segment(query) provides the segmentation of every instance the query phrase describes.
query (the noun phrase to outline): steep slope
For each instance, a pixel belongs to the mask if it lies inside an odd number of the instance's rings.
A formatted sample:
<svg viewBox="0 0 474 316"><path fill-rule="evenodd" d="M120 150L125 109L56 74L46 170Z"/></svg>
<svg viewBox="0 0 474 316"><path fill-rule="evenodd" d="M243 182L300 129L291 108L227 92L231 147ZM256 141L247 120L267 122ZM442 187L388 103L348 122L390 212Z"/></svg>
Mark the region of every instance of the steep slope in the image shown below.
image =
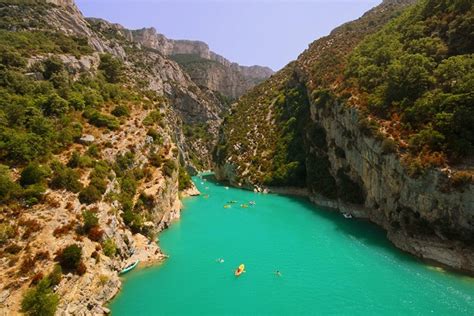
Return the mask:
<svg viewBox="0 0 474 316"><path fill-rule="evenodd" d="M220 141L214 154L219 166L216 171L220 178L229 180L232 184L252 188L256 185L279 186L297 186L306 188L313 202L369 219L385 228L396 246L420 257L470 272L474 272L474 197L472 151L472 110L468 104L472 103L472 4L468 1L422 1L400 13L411 1L385 1L359 19L337 28L328 36L316 41L292 63L241 98L223 124Z"/></svg>
<svg viewBox="0 0 474 316"><path fill-rule="evenodd" d="M192 184L186 171L196 166L209 167L208 151L221 120L223 105L211 91L201 90L177 64L156 51L145 49L121 36L123 28L113 24L92 25L85 19L72 1L0 0L0 282L0 314L37 311L41 314L51 314L56 310L62 314L101 314L109 311L103 306L121 288L118 273L124 266L138 259L145 265L165 258L154 241L157 233L168 226L180 213L180 194L192 193Z"/></svg>
<svg viewBox="0 0 474 316"><path fill-rule="evenodd" d="M135 30L130 33L131 39L149 48L156 49L164 55L169 56L180 64L186 71L194 82L198 85L220 93L229 98L234 99L240 96L254 86L271 76L273 72L270 68L259 66L242 66L236 63L231 62L225 58L211 51L206 43L200 41L178 40L167 39L164 35L160 34L153 28L144 28L146 29Z"/></svg>

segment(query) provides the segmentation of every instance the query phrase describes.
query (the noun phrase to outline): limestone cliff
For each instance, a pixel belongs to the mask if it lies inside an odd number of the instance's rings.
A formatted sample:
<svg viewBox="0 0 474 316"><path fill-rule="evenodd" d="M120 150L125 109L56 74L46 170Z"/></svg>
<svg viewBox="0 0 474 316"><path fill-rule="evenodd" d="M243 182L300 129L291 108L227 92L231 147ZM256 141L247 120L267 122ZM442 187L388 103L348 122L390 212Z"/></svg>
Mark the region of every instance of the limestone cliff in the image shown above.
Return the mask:
<svg viewBox="0 0 474 316"><path fill-rule="evenodd" d="M176 40L168 39L164 35L157 33L156 29L152 28L139 29L131 32L133 40L147 47L152 48L157 50L166 56L170 56L184 67L194 82L211 90L217 91L230 98L237 98L256 84L266 79L272 75L273 71L268 67L256 66L242 66L236 63L231 62L225 58L211 51L208 45L202 41Z"/></svg>
<svg viewBox="0 0 474 316"><path fill-rule="evenodd" d="M398 105L392 104L391 114L381 118L374 102L376 93L367 88L362 94L353 85L349 59L355 54L357 62L366 57L364 49L379 49L374 58L384 65L383 49L390 46L379 41L396 37L391 32L401 29L400 24L386 23L395 18L403 25L410 25L404 19L428 20L433 8L440 11L440 15L453 17L457 14L463 19L463 12L470 12L467 7L455 14L443 12L448 6L438 6L436 1L425 1L401 14L401 10L414 1L385 1L357 20L343 25L324 37L314 42L292 63L240 98L223 125L219 143L215 151L215 158L219 165L216 170L216 175L234 185L250 188L265 186L294 186L307 188L312 202L371 220L385 229L390 240L398 247L419 257L472 273L474 269L474 187L472 179L472 162L468 157L461 163L434 162L422 164L420 159L427 147L413 149L414 138L408 139L413 130L403 130L405 124L399 121ZM374 62L357 69L364 79L376 81L384 75L381 70L366 76L378 61ZM463 54L473 48L462 46L465 41L459 41L460 48L454 54ZM400 88L393 88L393 96L404 91ZM414 42L402 42L409 51ZM392 76L387 86L393 87L395 80ZM402 103L408 107L408 95ZM372 41L358 49L365 40ZM448 44L457 47L452 39Z"/></svg>

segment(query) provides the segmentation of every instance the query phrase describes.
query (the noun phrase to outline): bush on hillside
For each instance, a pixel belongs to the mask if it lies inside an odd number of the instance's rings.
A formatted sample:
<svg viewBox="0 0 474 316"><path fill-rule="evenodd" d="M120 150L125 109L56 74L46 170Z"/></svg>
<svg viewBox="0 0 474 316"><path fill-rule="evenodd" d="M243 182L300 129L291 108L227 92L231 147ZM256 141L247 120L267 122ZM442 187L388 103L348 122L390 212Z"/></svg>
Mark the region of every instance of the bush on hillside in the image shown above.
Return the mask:
<svg viewBox="0 0 474 316"><path fill-rule="evenodd" d="M76 244L71 244L62 249L59 253L57 257L57 261L58 260L61 267L64 271L74 271L78 268L80 263L81 263L82 257L82 247Z"/></svg>
<svg viewBox="0 0 474 316"><path fill-rule="evenodd" d="M54 316L59 302L59 296L53 292L51 288L51 282L48 278L44 278L33 288L28 290L23 297L21 304L21 311L27 315L34 316Z"/></svg>

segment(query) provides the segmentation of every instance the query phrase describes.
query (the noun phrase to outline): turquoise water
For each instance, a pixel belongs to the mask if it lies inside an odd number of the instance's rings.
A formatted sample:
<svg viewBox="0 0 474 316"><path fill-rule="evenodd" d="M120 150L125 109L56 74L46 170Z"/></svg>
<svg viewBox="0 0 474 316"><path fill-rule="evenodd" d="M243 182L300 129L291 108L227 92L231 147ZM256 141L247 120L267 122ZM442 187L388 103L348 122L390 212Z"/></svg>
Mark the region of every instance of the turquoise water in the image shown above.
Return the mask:
<svg viewBox="0 0 474 316"><path fill-rule="evenodd" d="M210 195L185 199L182 218L160 235L160 244L170 258L159 266L131 271L125 278L122 291L110 306L114 315L269 315L324 314L355 315L474 315L474 279L436 270L395 249L387 240L383 232L373 225L363 222L345 219L339 214L322 210L302 199L273 195L262 195L222 186L209 180L202 185L198 178L193 178L200 191ZM232 273L240 262L246 264L246 273L237 279ZM256 200L256 206L241 209L240 203ZM240 201L228 209L222 207L229 200ZM217 263L216 258L223 258L225 263ZM282 272L280 277L275 274L276 269Z"/></svg>

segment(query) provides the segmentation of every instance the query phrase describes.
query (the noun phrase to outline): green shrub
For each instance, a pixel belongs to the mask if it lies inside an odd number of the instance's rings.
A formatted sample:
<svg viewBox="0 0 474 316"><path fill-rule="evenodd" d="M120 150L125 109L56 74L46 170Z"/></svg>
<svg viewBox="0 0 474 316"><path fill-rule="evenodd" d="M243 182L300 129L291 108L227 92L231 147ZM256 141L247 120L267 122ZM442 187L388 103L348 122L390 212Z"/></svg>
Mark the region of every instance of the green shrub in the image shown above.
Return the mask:
<svg viewBox="0 0 474 316"><path fill-rule="evenodd" d="M85 117L88 119L89 123L97 127L105 127L111 130L115 130L119 128L120 124L118 120L114 117L109 115L104 114L94 110L88 113L84 113Z"/></svg>
<svg viewBox="0 0 474 316"><path fill-rule="evenodd" d="M68 161L67 166L71 168L81 168L90 167L94 164L92 158L87 155L81 155L78 151L74 151L71 156L70 160Z"/></svg>
<svg viewBox="0 0 474 316"><path fill-rule="evenodd" d="M9 239L14 237L15 235L15 230L13 226L8 223L0 223L0 246L6 243Z"/></svg>
<svg viewBox="0 0 474 316"><path fill-rule="evenodd" d="M47 59L43 62L44 68L43 75L48 81L55 74L62 72L65 68L63 63L62 60L55 56L54 56Z"/></svg>
<svg viewBox="0 0 474 316"><path fill-rule="evenodd" d="M369 136L375 136L379 129L379 124L373 119L363 118L358 121L359 127L364 135Z"/></svg>
<svg viewBox="0 0 474 316"><path fill-rule="evenodd" d="M163 119L163 115L157 110L153 110L155 111L152 111L144 118L143 123L146 126L152 125L156 123L161 123Z"/></svg>
<svg viewBox="0 0 474 316"><path fill-rule="evenodd" d="M93 185L89 185L79 193L79 201L83 204L90 204L95 203L101 200L102 196L101 192Z"/></svg>
<svg viewBox="0 0 474 316"><path fill-rule="evenodd" d="M127 106L123 105L118 105L113 109L111 113L115 116L118 117L129 116L130 114L130 110Z"/></svg>
<svg viewBox="0 0 474 316"><path fill-rule="evenodd" d="M148 158L152 166L159 168L160 168L163 162L163 160L162 156L158 153L151 153Z"/></svg>
<svg viewBox="0 0 474 316"><path fill-rule="evenodd" d="M49 275L48 276L49 281L50 279L51 285L52 286L54 286L59 284L62 278L62 269L60 265L56 264L57 265L54 265L53 269Z"/></svg>
<svg viewBox="0 0 474 316"><path fill-rule="evenodd" d="M137 182L134 177L131 173L127 173L120 181L121 194L125 194L132 197L136 194L137 186L138 186Z"/></svg>
<svg viewBox="0 0 474 316"><path fill-rule="evenodd" d="M30 163L25 167L21 173L20 179L20 183L23 187L34 184L42 183L47 175L49 174L48 170L44 167L40 165L37 163Z"/></svg>
<svg viewBox="0 0 474 316"><path fill-rule="evenodd" d="M123 66L122 62L111 54L103 54L100 58L100 62L99 69L102 70L107 81L111 83L116 83L121 81L123 76Z"/></svg>
<svg viewBox="0 0 474 316"><path fill-rule="evenodd" d="M4 65L8 67L18 68L22 68L26 66L27 63L25 58L24 58L15 50L7 46L1 45L0 46L0 64Z"/></svg>
<svg viewBox="0 0 474 316"><path fill-rule="evenodd" d="M116 255L117 249L116 245L114 241L115 240L108 238L110 239L106 239L103 243L102 246L104 254L109 257L113 257Z"/></svg>
<svg viewBox="0 0 474 316"><path fill-rule="evenodd" d="M71 106L77 111L81 111L85 109L86 103L83 95L77 92L72 92L70 93L69 94L67 100L70 106Z"/></svg>
<svg viewBox="0 0 474 316"><path fill-rule="evenodd" d="M410 150L415 153L421 151L427 145L431 150L436 151L442 150L443 144L445 140L445 136L437 131L431 128L427 128L422 130L416 134L411 136L409 142Z"/></svg>
<svg viewBox="0 0 474 316"><path fill-rule="evenodd" d="M11 180L9 169L5 166L0 165L0 202L6 202L15 197L21 194L21 187L16 183Z"/></svg>
<svg viewBox="0 0 474 316"><path fill-rule="evenodd" d="M99 222L99 220L95 212L88 210L87 210L82 213L83 221L83 229L86 234L94 227L98 226Z"/></svg>
<svg viewBox="0 0 474 316"><path fill-rule="evenodd" d="M58 256L58 260L60 264L62 269L66 271L71 271L76 270L81 262L82 256L82 247L76 244L72 244L65 247L65 248L61 250Z"/></svg>
<svg viewBox="0 0 474 316"><path fill-rule="evenodd" d="M98 190L100 194L104 194L106 191L108 183L107 178L100 177L96 176L92 176L90 180L90 184L89 185L94 187Z"/></svg>
<svg viewBox="0 0 474 316"><path fill-rule="evenodd" d="M88 155L95 158L99 158L100 156L100 149L98 145L97 144L93 144L89 146L87 150L87 155Z"/></svg>
<svg viewBox="0 0 474 316"><path fill-rule="evenodd" d="M179 179L178 177L179 185L179 190L181 190L181 191L191 187L192 183L191 177L190 177L188 173L184 168L180 167L179 170Z"/></svg>
<svg viewBox="0 0 474 316"><path fill-rule="evenodd" d="M152 137L155 144L163 144L163 140L162 136L158 133L158 131L152 128L150 128L147 133L148 136Z"/></svg>
<svg viewBox="0 0 474 316"><path fill-rule="evenodd" d="M166 160L163 166L163 170L164 174L168 177L171 177L176 169L177 169L177 165L175 160L171 159L167 159L169 160Z"/></svg>
<svg viewBox="0 0 474 316"><path fill-rule="evenodd" d="M122 155L118 155L116 156L116 160L113 168L116 173L118 177L122 177L126 171L130 169L133 165L134 163L135 157L134 153L130 152L127 152Z"/></svg>
<svg viewBox="0 0 474 316"><path fill-rule="evenodd" d="M53 293L51 289L51 283L48 278L44 278L33 288L28 290L25 294L22 300L21 305L21 311L27 315L36 316L52 316L55 314L59 300L58 295Z"/></svg>
<svg viewBox="0 0 474 316"><path fill-rule="evenodd" d="M82 189L82 185L79 181L79 177L78 173L74 170L65 166L59 162L55 161L57 162L53 162L51 167L53 171L52 180L51 178L50 184L51 188L56 189L65 189L72 192L78 192Z"/></svg>
<svg viewBox="0 0 474 316"><path fill-rule="evenodd" d="M122 217L124 221L125 224L130 227L133 233L139 233L142 231L144 220L142 216L138 213L133 211L134 210L127 209L122 213Z"/></svg>
<svg viewBox="0 0 474 316"><path fill-rule="evenodd" d="M21 196L23 197L24 201L27 206L31 206L36 204L40 202L43 198L43 195L46 190L46 188L43 184L37 183L39 184L34 184L30 185L22 191Z"/></svg>

